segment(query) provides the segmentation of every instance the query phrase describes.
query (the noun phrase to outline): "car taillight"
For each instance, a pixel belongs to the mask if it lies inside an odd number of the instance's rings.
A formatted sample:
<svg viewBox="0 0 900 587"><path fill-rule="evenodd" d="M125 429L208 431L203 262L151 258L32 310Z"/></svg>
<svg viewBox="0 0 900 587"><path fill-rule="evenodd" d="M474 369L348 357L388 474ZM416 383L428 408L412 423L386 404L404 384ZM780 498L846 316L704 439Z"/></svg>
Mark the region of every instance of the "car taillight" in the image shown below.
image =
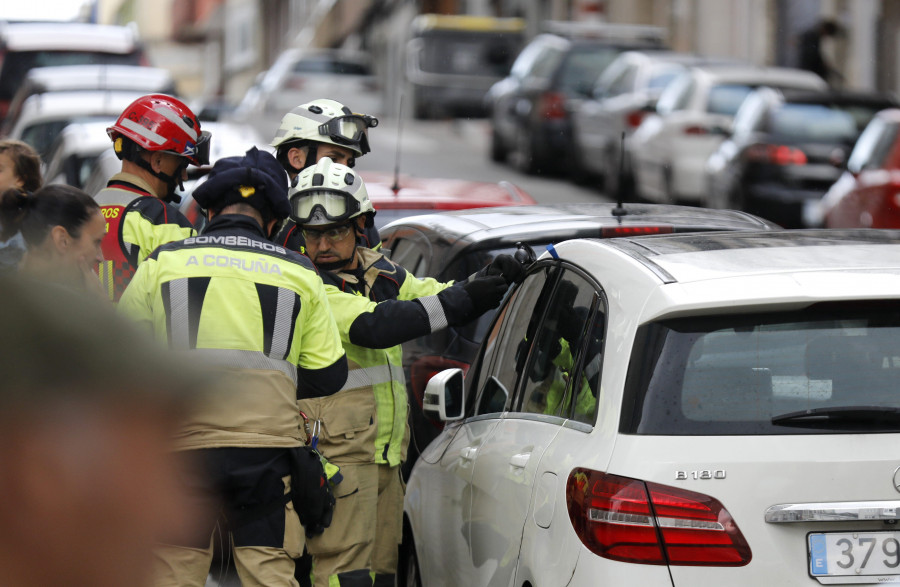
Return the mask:
<svg viewBox="0 0 900 587"><path fill-rule="evenodd" d="M636 110L627 113L625 117L625 122L628 128L633 129L637 128L640 125L647 114L647 111L643 110Z"/></svg>
<svg viewBox="0 0 900 587"><path fill-rule="evenodd" d="M607 226L601 228L601 238L611 238L627 236L634 236L658 234L668 234L674 232L674 227L670 225L660 225L638 226L618 225L620 226Z"/></svg>
<svg viewBox="0 0 900 587"><path fill-rule="evenodd" d="M686 126L682 131L684 135L704 135L709 134L709 130L705 127L696 125Z"/></svg>
<svg viewBox="0 0 900 587"><path fill-rule="evenodd" d="M538 111L541 118L552 120L565 118L565 95L558 92L547 92L542 95L540 99Z"/></svg>
<svg viewBox="0 0 900 587"><path fill-rule="evenodd" d="M781 166L792 165L804 165L808 162L806 154L801 150L797 148L784 145L756 144L748 147L745 153L746 159L753 162L773 164Z"/></svg>
<svg viewBox="0 0 900 587"><path fill-rule="evenodd" d="M585 546L597 555L613 560L642 564L692 566L744 566L751 560L751 550L732 517L722 504L710 496L677 488L577 467L570 474L567 482L566 495L569 516L577 535Z"/></svg>

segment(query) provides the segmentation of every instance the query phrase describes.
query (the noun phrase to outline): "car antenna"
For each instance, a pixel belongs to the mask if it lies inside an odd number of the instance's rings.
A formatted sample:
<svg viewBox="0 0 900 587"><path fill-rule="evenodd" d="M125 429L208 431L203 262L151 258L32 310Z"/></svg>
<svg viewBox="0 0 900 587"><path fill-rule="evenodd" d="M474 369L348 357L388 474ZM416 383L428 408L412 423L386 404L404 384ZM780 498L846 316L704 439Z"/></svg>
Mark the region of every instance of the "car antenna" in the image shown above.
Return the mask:
<svg viewBox="0 0 900 587"><path fill-rule="evenodd" d="M395 160L394 181L391 187L394 196L396 197L401 189L399 184L400 168L400 155L403 120L403 113L404 93L402 90L399 97L398 120L397 140Z"/></svg>
<svg viewBox="0 0 900 587"><path fill-rule="evenodd" d="M611 212L613 216L621 217L629 214L623 205L624 197L624 169L625 153L624 149L625 139L625 134L624 130L621 134L620 149L620 158L618 172L618 181L616 197L617 199L617 205Z"/></svg>

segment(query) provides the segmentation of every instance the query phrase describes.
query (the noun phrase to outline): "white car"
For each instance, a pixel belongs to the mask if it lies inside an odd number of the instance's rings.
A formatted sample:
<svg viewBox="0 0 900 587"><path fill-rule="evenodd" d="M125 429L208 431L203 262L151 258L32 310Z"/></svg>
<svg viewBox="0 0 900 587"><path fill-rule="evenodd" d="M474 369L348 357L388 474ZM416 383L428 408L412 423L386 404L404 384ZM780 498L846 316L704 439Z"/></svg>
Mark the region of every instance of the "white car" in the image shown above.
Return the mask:
<svg viewBox="0 0 900 587"><path fill-rule="evenodd" d="M602 176L605 192L612 197L616 196L621 164L626 182L631 183L631 165L626 143L626 152L622 153L622 133L629 137L652 110L664 87L689 66L709 63L709 59L697 55L660 50L624 51L600 75L589 96L585 97L572 112L573 161L569 163L576 180L580 181L593 176Z"/></svg>
<svg viewBox="0 0 900 587"><path fill-rule="evenodd" d="M425 390L424 410L446 422L442 432L422 453L407 483L400 584L429 587L544 586L814 586L839 583L900 583L900 439L900 232L808 230L758 233L705 233L565 241L539 258L503 304L467 374L452 368L433 377Z"/></svg>
<svg viewBox="0 0 900 587"><path fill-rule="evenodd" d="M97 159L104 150L111 149L111 141L105 130L115 119L88 119L73 122L64 127L49 149L43 174L46 184L67 184L79 188L84 188Z"/></svg>
<svg viewBox="0 0 900 587"><path fill-rule="evenodd" d="M662 92L656 106L656 113L646 117L631 137L629 151L632 155L635 190L640 197L651 201L671 203L677 202L698 203L705 199L705 165L708 158L725 138L734 116L742 102L756 87L767 86L782 89L827 89L827 83L816 74L798 69L733 65L693 67L671 82Z"/></svg>
<svg viewBox="0 0 900 587"><path fill-rule="evenodd" d="M145 93L133 91L97 91L64 91L33 95L24 100L16 118L7 119L5 123L6 138L19 139L33 146L44 159L47 155L49 148L60 132L72 121L89 118L108 120L111 126L126 107Z"/></svg>

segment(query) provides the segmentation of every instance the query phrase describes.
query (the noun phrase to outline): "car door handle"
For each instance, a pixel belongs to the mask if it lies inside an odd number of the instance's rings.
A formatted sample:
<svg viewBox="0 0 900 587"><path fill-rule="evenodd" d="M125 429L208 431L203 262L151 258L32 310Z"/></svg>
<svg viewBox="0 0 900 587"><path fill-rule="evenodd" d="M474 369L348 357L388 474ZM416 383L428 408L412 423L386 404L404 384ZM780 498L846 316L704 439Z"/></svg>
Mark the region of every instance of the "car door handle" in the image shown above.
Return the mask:
<svg viewBox="0 0 900 587"><path fill-rule="evenodd" d="M512 467L521 469L525 468L531 456L531 453L520 453L512 456L509 462Z"/></svg>
<svg viewBox="0 0 900 587"><path fill-rule="evenodd" d="M463 460L468 461L473 461L477 455L478 449L473 447L466 447L460 451L460 455Z"/></svg>

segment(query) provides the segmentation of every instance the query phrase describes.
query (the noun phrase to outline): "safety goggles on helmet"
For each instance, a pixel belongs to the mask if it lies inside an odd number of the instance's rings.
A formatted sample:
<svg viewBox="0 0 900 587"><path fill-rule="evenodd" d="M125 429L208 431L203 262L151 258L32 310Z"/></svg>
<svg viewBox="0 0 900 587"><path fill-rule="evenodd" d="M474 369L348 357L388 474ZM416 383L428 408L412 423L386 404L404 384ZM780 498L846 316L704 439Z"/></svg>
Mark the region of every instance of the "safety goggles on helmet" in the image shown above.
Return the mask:
<svg viewBox="0 0 900 587"><path fill-rule="evenodd" d="M349 195L338 190L322 189L314 191L296 194L291 199L291 218L300 225L309 224L323 224L339 222L358 215L361 210L359 202Z"/></svg>
<svg viewBox="0 0 900 587"><path fill-rule="evenodd" d="M318 131L320 135L327 136L333 141L338 144L356 148L363 154L370 152L367 136L367 129L377 127L378 119L367 115L352 114L333 118L327 122L320 125Z"/></svg>

